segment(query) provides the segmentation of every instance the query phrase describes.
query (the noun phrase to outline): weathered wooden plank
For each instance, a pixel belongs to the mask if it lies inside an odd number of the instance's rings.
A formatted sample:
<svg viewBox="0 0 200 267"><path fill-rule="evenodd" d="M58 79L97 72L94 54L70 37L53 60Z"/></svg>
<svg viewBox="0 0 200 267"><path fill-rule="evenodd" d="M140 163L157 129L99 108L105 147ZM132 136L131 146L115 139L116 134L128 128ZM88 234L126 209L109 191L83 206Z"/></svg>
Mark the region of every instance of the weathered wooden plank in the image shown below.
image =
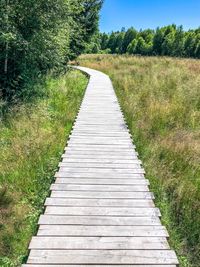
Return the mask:
<svg viewBox="0 0 200 267"><path fill-rule="evenodd" d="M99 130L95 133L100 133L105 132L116 133L120 134L123 136L127 136L128 133L130 135L129 129L128 129L126 124L124 127L124 123L122 120L122 122L118 124L116 122L115 124L111 121L111 117L110 119L106 121L105 121L106 119L105 117L102 117L102 119L96 119L97 121L94 125L94 123L87 120L86 120L83 122L75 121L74 125L73 126L73 131L71 134L71 135L75 132L82 131L86 131L86 132L90 131L94 131L95 129ZM118 115L114 114L111 116L114 117L117 121L117 116ZM103 115L98 115L101 116ZM104 120L105 122L104 124Z"/></svg>
<svg viewBox="0 0 200 267"><path fill-rule="evenodd" d="M114 265L112 264L112 267L176 267L176 265L159 265L161 264L157 265L158 264L154 265L150 264L146 265L142 264L138 265L126 265L128 264L124 265L120 264ZM86 264L85 266L85 264L71 265L72 264L68 265L63 265L62 263L62 267L110 267L111 265L98 265L94 264L90 265ZM23 264L22 267L61 267L60 265L50 264L51 265L45 264L46 265L34 264Z"/></svg>
<svg viewBox="0 0 200 267"><path fill-rule="evenodd" d="M110 138L108 137L119 138L117 137L121 138L125 137L129 138L131 137L130 133L126 132L128 133L123 132L125 133L117 132L105 132L97 131L99 132L91 131L80 131L76 130L78 131L73 131L73 137L89 137L87 138L92 137L106 137Z"/></svg>
<svg viewBox="0 0 200 267"><path fill-rule="evenodd" d="M103 123L107 124L109 123L113 124L114 123L114 119L117 120L118 123L124 123L124 117L120 115L120 116L116 114L113 113L113 114L103 116L102 112L101 114L102 115L98 117L97 115L93 114L93 116L88 115L88 117L81 115L81 114L76 118L75 123L79 123L86 122L90 124L93 124L95 120L95 125L96 123L105 124Z"/></svg>
<svg viewBox="0 0 200 267"><path fill-rule="evenodd" d="M110 140L106 138L107 139L100 139L100 140L96 138L95 139L89 138L91 139L75 139L71 138L68 142L68 146L78 146L95 145L93 146L99 145L103 146L107 145L108 146L115 145L120 146L124 145L128 146L131 145L132 147L132 143L130 139L128 140L114 140L112 139ZM135 147L134 144L133 147Z"/></svg>
<svg viewBox="0 0 200 267"><path fill-rule="evenodd" d="M141 160L135 159L109 159L101 158L103 159L95 158L94 157L89 159L87 158L72 158L68 156L69 157L63 157L62 162L71 163L94 163L111 164L118 164L116 163L123 164L140 164L142 163Z"/></svg>
<svg viewBox="0 0 200 267"><path fill-rule="evenodd" d="M129 133L129 130L123 126L124 127L114 127L110 126L109 128L109 125L105 125L103 128L102 125L92 125L94 126L86 125L80 125L76 127L74 125L73 130L76 131L84 131L88 132L91 131L95 131L95 129L100 132L104 132L105 134L105 132L116 133Z"/></svg>
<svg viewBox="0 0 200 267"><path fill-rule="evenodd" d="M101 225L108 226L106 225L119 226L142 226L161 225L161 223L158 217L157 216L151 217L134 217L106 216L75 216L53 215L48 215L44 214L46 215L41 215L39 220L39 224L52 225Z"/></svg>
<svg viewBox="0 0 200 267"><path fill-rule="evenodd" d="M114 174L110 172L98 173L92 173L82 172L84 173L78 172L74 173L70 172L64 172L60 171L55 174L55 177L59 177L61 178L65 177L74 178L105 178L110 179L115 178L113 179L119 178L136 179L140 178L144 178L144 174L142 173L130 173L126 174L122 173L118 174L119 173Z"/></svg>
<svg viewBox="0 0 200 267"><path fill-rule="evenodd" d="M75 150L67 149L65 152L65 156L70 155L71 158L71 155L77 155L82 156L80 155L89 156L87 155L91 156L91 154L93 159L95 155L97 159L99 155L100 156L103 156L104 159L109 158L113 156L117 157L117 159L126 159L126 157L131 157L133 159L138 158L135 156L138 156L138 153L132 150L128 151L128 150L123 151L125 150L120 151L116 150L107 151L106 154L104 151L98 150L92 150L94 149L86 150Z"/></svg>
<svg viewBox="0 0 200 267"><path fill-rule="evenodd" d="M112 134L116 134L121 133L121 134L125 133L129 134L129 130L128 132L127 129L119 128L120 129L116 128L115 129L106 127L105 128L99 127L98 128L94 127L92 128L91 126L90 128L87 126L80 126L72 129L76 133L84 132L85 133L94 133L95 131L95 130L102 134L108 134L106 133Z"/></svg>
<svg viewBox="0 0 200 267"><path fill-rule="evenodd" d="M105 198L110 199L115 198L122 199L120 198L133 199L153 199L154 197L152 193L150 192L116 192L90 191L52 191L51 193L51 197L55 197L74 198L89 198L98 199Z"/></svg>
<svg viewBox="0 0 200 267"><path fill-rule="evenodd" d="M51 186L51 190L58 191L99 191L108 191L115 192L113 191L120 192L118 191L126 192L124 191L131 192L144 192L149 191L148 186L146 185L102 185L96 184L98 185L76 184L52 184Z"/></svg>
<svg viewBox="0 0 200 267"><path fill-rule="evenodd" d="M69 145L76 146L74 145L80 146L82 145L87 146L91 145L95 146L99 145L104 146L114 146L118 147L125 146L131 146L135 147L135 146L130 138L131 137L120 137L104 137L92 136L89 138L86 137L74 136L73 135L69 138L68 143L68 147Z"/></svg>
<svg viewBox="0 0 200 267"><path fill-rule="evenodd" d="M120 154L117 152L109 152L109 155L107 152L106 154L100 151L99 151L96 153L92 152L94 151L88 152L87 150L85 154L83 151L66 151L65 154L62 155L62 158L78 158L83 159L81 158L90 159L101 159L110 160L112 159L121 160L125 159L123 160L137 160L138 158L136 153L120 153Z"/></svg>
<svg viewBox="0 0 200 267"><path fill-rule="evenodd" d="M94 123L93 125L88 123L81 123L83 124L77 123L77 126L75 122L73 129L76 130L94 130L95 128L100 130L101 131L106 131L110 130L112 132L121 132L119 131L123 132L121 133L128 132L130 131L128 130L126 125L118 124L112 124L112 125L108 123L103 125L97 124L95 125ZM115 116L114 112L113 115L114 116ZM100 116L102 116L101 114Z"/></svg>
<svg viewBox="0 0 200 267"><path fill-rule="evenodd" d="M64 161L59 163L59 167L67 167L84 168L104 168L113 168L130 169L137 169L141 167L141 165L137 163L133 163L127 164L129 163L124 164L116 163L108 163L110 164L102 163L90 163L82 162L84 163L72 162L64 162Z"/></svg>
<svg viewBox="0 0 200 267"><path fill-rule="evenodd" d="M170 250L109 250L31 250L28 261L28 263L52 264L56 263L57 264L66 264L66 262L69 264L100 264L98 263L105 264L138 264L178 264L176 256L174 252Z"/></svg>
<svg viewBox="0 0 200 267"><path fill-rule="evenodd" d="M83 141L91 141L89 140L95 141L93 140L102 141L110 141L110 142L114 141L119 142L119 141L126 142L132 142L132 140L129 135L123 135L115 137L116 136L98 136L98 134L95 134L91 136L86 135L82 135L72 134L69 136L70 141L80 141L78 142Z"/></svg>
<svg viewBox="0 0 200 267"><path fill-rule="evenodd" d="M131 145L126 145L114 146L105 145L103 148L103 145L74 145L70 145L66 147L65 150L70 152L79 151L88 151L92 152L92 151L96 153L96 151L107 153L111 152L112 153L114 152L119 154L127 152L134 153L134 147Z"/></svg>
<svg viewBox="0 0 200 267"><path fill-rule="evenodd" d="M118 159L123 158L127 156L132 157L138 156L137 152L132 150L112 150L106 151L106 152L100 149L95 149L91 148L87 150L77 148L77 149L78 150L69 148L65 150L65 154L70 156L71 158L71 155L83 155L88 156L88 155L94 158L95 154L98 159L98 155L104 155L104 158L110 158L108 157L112 156L118 157Z"/></svg>
<svg viewBox="0 0 200 267"><path fill-rule="evenodd" d="M160 212L158 208L142 207L137 208L133 207L74 207L54 206L46 206L45 214L56 215L70 215L95 216L129 216L127 217L136 216L134 217L142 216L146 217L147 216L160 216Z"/></svg>
<svg viewBox="0 0 200 267"><path fill-rule="evenodd" d="M80 249L96 250L107 249L113 249L111 250L118 249L125 249L123 250L132 249L139 249L143 250L143 249L147 250L149 249L153 250L154 249L158 250L163 249L169 249L169 246L165 237L101 237L65 237L61 236L52 238L53 237L47 237L43 236L41 237L33 237L29 246L29 249L57 249L55 250L71 249L75 250Z"/></svg>
<svg viewBox="0 0 200 267"><path fill-rule="evenodd" d="M120 124L122 125L115 123L109 122L105 123L107 122L102 123L100 122L91 123L86 121L84 122L76 122L74 125L74 129L77 128L75 129L80 129L81 127L81 129L85 127L91 129L95 128L99 129L103 130L101 129L119 130L119 132L122 128L123 129L127 130L127 125L122 123Z"/></svg>
<svg viewBox="0 0 200 267"><path fill-rule="evenodd" d="M168 233L165 227L161 226L122 226L94 225L96 226L90 225L91 226L85 225L40 225L37 235L40 236L99 236L108 236L106 237L113 236L126 236L143 237L147 236L148 237L168 237Z"/></svg>
<svg viewBox="0 0 200 267"><path fill-rule="evenodd" d="M110 179L100 178L102 179L96 178L57 178L55 182L55 183L62 184L82 184L87 185L85 184L92 185L149 185L149 181L148 180L143 178L137 179L128 179L124 178L122 179L118 178L114 179Z"/></svg>
<svg viewBox="0 0 200 267"><path fill-rule="evenodd" d="M110 161L115 160L124 161L129 160L133 160L137 161L138 159L137 155L121 155L121 156L116 154L108 155L107 154L105 155L99 153L97 154L92 153L90 154L80 154L71 152L66 152L66 153L62 155L63 160L66 159L76 160L80 160L80 161L85 159L86 160L93 160L97 162L98 161L105 160Z"/></svg>
<svg viewBox="0 0 200 267"><path fill-rule="evenodd" d="M51 197L46 199L45 204L47 206L66 206L64 207L72 206L77 207L75 206L95 207L154 207L154 203L153 203L152 199L92 199L90 198L86 199L66 198L55 198Z"/></svg>
<svg viewBox="0 0 200 267"><path fill-rule="evenodd" d="M116 168L97 168L82 168L64 167L60 167L60 169L58 169L62 172L77 173L79 172L84 173L95 173L96 176L96 173L101 173L105 175L109 173L110 171L110 174L114 175L118 173L119 174L134 174L132 173L144 174L145 172L143 168L128 169Z"/></svg>

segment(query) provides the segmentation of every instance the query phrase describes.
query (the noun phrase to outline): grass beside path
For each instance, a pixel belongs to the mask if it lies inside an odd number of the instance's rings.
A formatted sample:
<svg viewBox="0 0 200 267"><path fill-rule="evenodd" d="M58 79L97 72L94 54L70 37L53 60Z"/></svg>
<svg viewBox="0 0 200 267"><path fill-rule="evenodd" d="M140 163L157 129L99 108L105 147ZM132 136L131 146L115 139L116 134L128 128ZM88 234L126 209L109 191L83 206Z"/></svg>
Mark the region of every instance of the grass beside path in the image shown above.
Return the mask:
<svg viewBox="0 0 200 267"><path fill-rule="evenodd" d="M68 136L81 102L88 80L85 75L78 71L69 71L65 76L55 79L49 77L45 84L45 95L39 98L33 103L22 104L12 108L5 118L0 123L0 149L1 153L0 162L0 266L20 266L20 263L26 260L28 244L32 235L36 233L38 216L42 212L44 200L49 193L49 188L56 170Z"/></svg>
<svg viewBox="0 0 200 267"><path fill-rule="evenodd" d="M151 183L151 189L154 193L156 198L156 204L161 210L163 223L167 226L170 234L170 242L172 247L176 250L182 267L191 266L196 267L200 267L200 151L200 61L191 59L182 59L158 57L146 57L107 55L84 55L79 58L80 65L97 69L106 73L111 77L113 83L135 143L140 156L144 164L147 176Z"/></svg>

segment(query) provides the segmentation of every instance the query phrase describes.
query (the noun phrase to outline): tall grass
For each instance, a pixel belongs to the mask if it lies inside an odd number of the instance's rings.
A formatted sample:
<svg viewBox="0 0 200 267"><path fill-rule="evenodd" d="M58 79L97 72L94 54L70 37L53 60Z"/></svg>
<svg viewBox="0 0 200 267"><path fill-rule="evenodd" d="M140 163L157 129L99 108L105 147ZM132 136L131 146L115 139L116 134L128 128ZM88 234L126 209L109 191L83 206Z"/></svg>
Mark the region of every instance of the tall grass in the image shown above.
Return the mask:
<svg viewBox="0 0 200 267"><path fill-rule="evenodd" d="M161 209L163 222L167 227L170 233L170 243L175 249L179 257L182 266L192 266L196 267L200 266L200 169L199 165L200 161L200 60L149 57L114 56L108 55L86 55L80 57L79 61L81 65L100 70L110 75L130 129L145 167L147 175L151 183L151 190L155 193L156 199L156 203Z"/></svg>
<svg viewBox="0 0 200 267"><path fill-rule="evenodd" d="M12 109L0 122L0 150L1 152L0 165L0 266L17 266L26 259L27 253L27 247L31 236L36 232L38 217L42 210L44 199L49 193L49 188L56 170L68 136L82 99L87 82L87 78L81 73L77 71L70 71L66 75L56 79L48 78L42 90L46 91L45 95L39 98L33 103L22 104Z"/></svg>

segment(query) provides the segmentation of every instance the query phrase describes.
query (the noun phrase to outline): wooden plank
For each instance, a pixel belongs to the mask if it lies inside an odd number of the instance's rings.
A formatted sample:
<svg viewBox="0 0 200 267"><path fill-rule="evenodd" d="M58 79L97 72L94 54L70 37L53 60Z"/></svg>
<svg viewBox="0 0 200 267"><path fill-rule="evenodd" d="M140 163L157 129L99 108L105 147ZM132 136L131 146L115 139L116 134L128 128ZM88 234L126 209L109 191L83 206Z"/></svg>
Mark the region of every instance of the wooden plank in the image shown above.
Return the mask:
<svg viewBox="0 0 200 267"><path fill-rule="evenodd" d="M133 216L137 217L156 216L160 216L160 212L158 208L142 207L137 208L133 207L74 207L54 206L46 206L45 214L56 215L66 215L73 216L71 215L86 216L126 216L130 217Z"/></svg>
<svg viewBox="0 0 200 267"><path fill-rule="evenodd" d="M109 124L110 123L117 126L123 126L126 122L123 116L121 116L119 111L113 111L110 113L106 112L106 114L104 114L101 112L96 112L94 109L90 108L90 110L86 110L81 114L82 111L80 112L75 120L75 124L87 123L92 124L94 125L99 123L99 122L105 125Z"/></svg>
<svg viewBox="0 0 200 267"><path fill-rule="evenodd" d="M91 159L85 158L79 158L63 157L62 162L73 163L78 163L76 162L85 163L94 163L111 164L118 164L116 163L123 164L140 164L142 163L141 160L135 159L109 159L101 158L103 159L95 158L89 158Z"/></svg>
<svg viewBox="0 0 200 267"><path fill-rule="evenodd" d="M94 149L92 148L87 150L79 149L73 149L69 148L65 150L65 154L68 155L87 155L92 156L94 159L94 156L98 157L98 155L102 155L105 157L103 158L108 158L112 156L117 156L118 159L123 158L125 157L123 156L129 156L133 157L138 156L137 152L132 150L112 150L106 151L106 153L100 149Z"/></svg>
<svg viewBox="0 0 200 267"><path fill-rule="evenodd" d="M118 250L125 249L123 250L132 249L139 249L143 250L154 249L158 250L163 249L169 249L169 246L165 237L101 237L66 237L60 236L58 237L54 236L54 238L50 237L41 236L43 237L37 237L33 237L29 245L29 249L47 249L66 250L70 249L75 250L79 249L98 250L107 249Z"/></svg>
<svg viewBox="0 0 200 267"><path fill-rule="evenodd" d="M141 167L141 165L136 163L132 163L128 164L129 163L124 164L116 163L108 163L110 164L102 163L88 163L82 162L84 163L70 162L60 162L59 165L59 167L67 167L84 168L104 168L113 168L130 169L136 169Z"/></svg>
<svg viewBox="0 0 200 267"><path fill-rule="evenodd" d="M125 133L129 133L129 130L126 125L122 120L121 123L114 123L111 121L103 122L103 120L106 120L105 117L102 117L102 120L98 120L97 122L93 122L86 120L82 122L76 120L73 126L73 130L80 130L87 131L94 130L95 128L101 132L105 132L109 130L111 131L109 132L121 132L122 134ZM116 112L115 115L113 112L112 117L117 117L117 116ZM98 116L103 116L101 115L100 115Z"/></svg>
<svg viewBox="0 0 200 267"><path fill-rule="evenodd" d="M120 264L114 265L112 264L112 267L176 267L176 265L159 265L161 264L157 265L158 264L154 265L150 264L146 265L147 264L140 265L142 264L138 265L126 265L128 264L124 265ZM72 264L68 265L63 265L62 263L62 267L110 267L111 265L98 265L94 264L90 265L86 264L85 266L85 264L71 265ZM46 265L34 264L23 264L22 267L61 267L60 265L50 264L51 265L44 264Z"/></svg>
<svg viewBox="0 0 200 267"><path fill-rule="evenodd" d="M131 134L127 131L122 131L120 134L120 132L113 129L114 130L109 131L109 132L102 128L103 129L99 129L99 131L95 133L94 129L88 128L86 131L86 129L84 130L80 129L80 132L84 131L88 133L88 132L92 131L91 132L95 134L93 137L94 138L98 138L99 134L100 136L101 134L106 132L108 135L108 140L110 139L109 136L113 137L112 133L113 134L117 136L116 139L114 136L114 140L117 140L118 137L121 137L123 139L129 140L130 142L131 138L130 139ZM73 130L75 131L72 131L69 137L81 138L81 136L77 136L78 130L79 129ZM104 139L106 137L100 137ZM86 139L86 136L85 137Z"/></svg>
<svg viewBox="0 0 200 267"><path fill-rule="evenodd" d="M120 151L120 154L119 151L110 151L105 153L105 152L99 150L95 151L91 150L83 152L85 151L81 150L77 150L71 151L72 150L67 150L66 150L64 155L63 153L63 157L77 157L77 156L81 158L83 157L88 159L89 158L93 158L97 159L99 158L108 159L112 159L112 158L120 160L121 159L138 159L138 155L137 153L132 151L128 152Z"/></svg>
<svg viewBox="0 0 200 267"><path fill-rule="evenodd" d="M144 236L153 237L168 237L168 233L165 227L161 226L152 226L154 225L148 226L114 226L94 225L96 226L90 225L91 226L85 225L40 225L39 228L37 235L40 236L99 236L97 237L102 236L100 237L107 236L127 236L140 237Z"/></svg>
<svg viewBox="0 0 200 267"><path fill-rule="evenodd" d="M138 153L132 149L120 149L122 150L116 149L111 149L106 151L106 153L105 154L105 150L96 149L96 150L91 148L86 150L78 149L79 150L68 148L66 147L65 151L67 151L64 153L71 154L69 153L78 154L82 154L86 155L90 154L99 155L104 155L105 158L107 158L107 156L117 155L119 159L123 156L138 156Z"/></svg>
<svg viewBox="0 0 200 267"><path fill-rule="evenodd" d="M61 197L68 198L85 198L100 199L105 198L110 199L114 198L123 199L153 199L154 197L152 193L150 192L107 192L99 191L101 192L95 191L80 191L82 192L76 191L52 191L51 193L51 197L58 197L63 198Z"/></svg>
<svg viewBox="0 0 200 267"><path fill-rule="evenodd" d="M62 172L77 173L79 172L84 173L95 173L96 176L96 173L101 173L105 175L107 171L107 175L110 171L110 174L114 175L118 173L119 174L134 174L132 173L144 174L145 172L143 168L128 169L114 168L94 168L82 168L64 167L60 167L60 169L58 169Z"/></svg>
<svg viewBox="0 0 200 267"><path fill-rule="evenodd" d="M109 144L117 144L115 145L122 144L132 144L132 139L128 136L115 137L111 136L104 137L95 135L96 136L91 136L91 138L88 138L88 136L79 136L75 135L75 137L73 134L69 136L69 141L73 143L81 143L88 144L97 142Z"/></svg>
<svg viewBox="0 0 200 267"><path fill-rule="evenodd" d="M55 182L55 183L62 184L82 184L87 185L85 184L92 185L149 185L149 181L148 180L143 178L137 179L125 179L127 178L121 179L110 179L100 178L102 179L96 178L57 178Z"/></svg>
<svg viewBox="0 0 200 267"><path fill-rule="evenodd" d="M88 135L80 135L74 134L72 133L69 137L70 140L73 141L88 141L90 140L95 141L93 140L102 141L117 141L128 142L132 142L132 138L131 140L130 135L121 135L116 137L114 136L103 136L96 134L92 135L89 139Z"/></svg>
<svg viewBox="0 0 200 267"><path fill-rule="evenodd" d="M126 126L120 126L108 125L110 124L106 125L92 125L94 126L86 124L78 125L75 124L72 128L75 130L86 130L88 131L97 129L96 130L96 131L101 130L101 132L109 132L107 131L114 132L128 132L128 128L127 130Z"/></svg>
<svg viewBox="0 0 200 267"><path fill-rule="evenodd" d="M148 186L146 185L102 185L96 184L98 185L76 184L52 184L51 186L51 190L58 191L105 191L109 192L107 191L115 192L113 191L120 192L118 191L137 192L144 192L149 191Z"/></svg>
<svg viewBox="0 0 200 267"><path fill-rule="evenodd" d="M100 139L100 140L96 138L97 139L91 139L93 138L87 139L75 139L71 138L67 143L68 143L68 147L72 146L85 146L89 145L98 146L96 145L107 146L116 145L117 147L120 146L125 146L125 145L129 147L129 146L133 146L135 149L135 147L136 146L132 145L132 141L130 139L128 140L116 140L110 139L112 140L107 139L107 138L103 140L104 139Z"/></svg>
<svg viewBox="0 0 200 267"><path fill-rule="evenodd" d="M39 224L52 225L101 225L108 226L106 225L119 226L147 226L154 225L152 226L159 225L160 227L161 223L158 217L134 217L106 216L75 216L53 215L48 215L44 214L46 215L41 215L39 220Z"/></svg>
<svg viewBox="0 0 200 267"><path fill-rule="evenodd" d="M73 131L72 135L74 136L72 137L106 137L110 138L111 137L116 138L121 137L121 138L125 137L129 138L131 137L130 133L126 132L128 133L122 132L124 133L116 132L105 132L107 133L99 131L98 132L98 133L94 131Z"/></svg>
<svg viewBox="0 0 200 267"><path fill-rule="evenodd" d="M31 250L28 261L28 263L51 264L66 264L66 262L69 264L120 264L178 264L176 256L174 252L170 250L143 250L141 254L141 250Z"/></svg>
<svg viewBox="0 0 200 267"><path fill-rule="evenodd" d="M92 199L90 198L86 199L66 198L55 198L51 197L46 199L45 204L47 206L66 206L64 207L72 206L77 207L75 206L100 207L154 207L154 203L153 203L152 199Z"/></svg>
<svg viewBox="0 0 200 267"><path fill-rule="evenodd" d="M119 173L114 174L110 172L102 173L92 173L82 172L84 173L79 172L75 173L67 172L66 171L64 172L60 171L55 174L55 177L62 178L66 177L71 178L101 178L114 179L118 178L133 179L144 178L144 174L142 173L130 173L126 174L122 173L118 174Z"/></svg>
<svg viewBox="0 0 200 267"><path fill-rule="evenodd" d="M107 151L116 151L118 152L122 150L124 151L128 151L132 152L135 147L131 144L122 144L118 145L100 144L68 144L68 146L64 149L67 150L90 150Z"/></svg>
<svg viewBox="0 0 200 267"><path fill-rule="evenodd" d="M95 155L94 153L92 154L82 154L66 152L66 153L62 155L63 160L66 159L76 160L80 160L80 161L85 159L86 160L90 160L90 159L95 161L99 161L103 160L112 161L116 160L116 161L120 160L119 161L133 160L137 161L138 160L137 155L122 155L120 156L116 154L110 155L102 155L99 153Z"/></svg>
<svg viewBox="0 0 200 267"><path fill-rule="evenodd" d="M126 129L126 130L128 129L124 127L127 127L125 123L124 126L122 121L121 124L109 122L100 122L96 121L98 122L92 122L84 121L82 122L75 122L74 126L74 130L75 128L79 128L86 127L91 129L95 128L99 129L103 129L107 130L108 129L112 130L113 129L117 130Z"/></svg>
<svg viewBox="0 0 200 267"><path fill-rule="evenodd" d="M109 133L110 134L123 133L121 134L125 133L129 133L130 132L126 130L128 129L118 128L109 128L108 126L103 128L101 127L103 126L99 127L88 127L88 125L86 126L73 127L73 131L77 133L83 132L88 133L95 132L95 130L101 133L105 134Z"/></svg>

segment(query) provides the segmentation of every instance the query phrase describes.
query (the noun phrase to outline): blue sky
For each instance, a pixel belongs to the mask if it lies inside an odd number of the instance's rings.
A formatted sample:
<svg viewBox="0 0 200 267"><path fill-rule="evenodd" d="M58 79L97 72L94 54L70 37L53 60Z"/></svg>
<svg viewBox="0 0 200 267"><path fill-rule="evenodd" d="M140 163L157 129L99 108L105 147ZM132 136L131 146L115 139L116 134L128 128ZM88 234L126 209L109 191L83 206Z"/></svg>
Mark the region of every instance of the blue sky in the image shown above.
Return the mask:
<svg viewBox="0 0 200 267"><path fill-rule="evenodd" d="M162 26L174 23L178 25L183 25L185 30L192 28L196 28L200 26L200 0L105 0L104 5L101 12L100 27L100 32L109 32L113 31L120 30L123 26L127 28L132 26L139 30L140 29L150 28L154 29L158 26Z"/></svg>

